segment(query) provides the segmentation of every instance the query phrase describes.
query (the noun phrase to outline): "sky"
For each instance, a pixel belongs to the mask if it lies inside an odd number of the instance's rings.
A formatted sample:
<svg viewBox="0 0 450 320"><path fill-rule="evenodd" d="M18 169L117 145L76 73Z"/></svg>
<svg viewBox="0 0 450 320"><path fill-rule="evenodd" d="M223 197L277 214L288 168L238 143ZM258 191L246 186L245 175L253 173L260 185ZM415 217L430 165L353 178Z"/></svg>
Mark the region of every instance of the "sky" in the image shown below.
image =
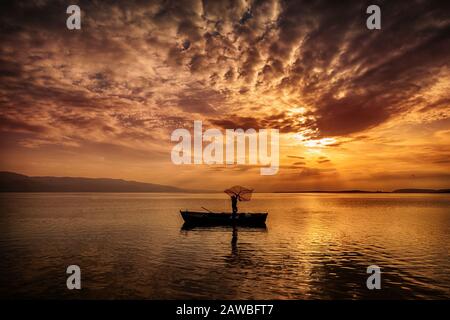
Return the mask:
<svg viewBox="0 0 450 320"><path fill-rule="evenodd" d="M136 1L2 1L0 13L0 171L12 171L33 176L72 176L117 178L170 185L194 189L220 189L239 184L263 191L323 190L359 189L388 191L399 188L450 188L450 1ZM280 169L276 175L262 176L258 167L253 165L174 165L171 160L171 133L178 128L192 129L194 120L202 120L205 128L230 129L278 129L280 133ZM69 4L78 4L81 9L81 30L68 30L66 9ZM368 30L366 9L372 3L381 7L381 30Z"/></svg>

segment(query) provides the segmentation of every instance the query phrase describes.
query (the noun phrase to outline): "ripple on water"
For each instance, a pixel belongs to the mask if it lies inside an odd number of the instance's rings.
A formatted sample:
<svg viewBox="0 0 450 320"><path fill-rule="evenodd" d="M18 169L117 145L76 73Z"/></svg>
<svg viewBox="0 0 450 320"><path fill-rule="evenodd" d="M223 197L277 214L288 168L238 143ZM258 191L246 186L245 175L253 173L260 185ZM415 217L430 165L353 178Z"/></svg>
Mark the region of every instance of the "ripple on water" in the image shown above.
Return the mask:
<svg viewBox="0 0 450 320"><path fill-rule="evenodd" d="M2 297L86 298L209 299L271 299L450 298L450 293L448 232L450 228L450 200L448 196L426 195L403 196L389 195L286 195L256 194L253 201L242 204L243 209L250 211L269 210L267 229L238 228L237 241L232 243L232 230L228 228L196 228L184 231L178 209L203 206L217 210L228 204L221 195L204 195L96 194L69 194L53 197L48 194L1 194L2 205L8 213L0 217L0 245L3 261L0 276L0 293ZM84 290L80 293L69 292L65 288L65 268L71 264L78 264L82 269ZM373 264L380 266L382 271L382 291L368 291L364 284L367 278L366 268Z"/></svg>

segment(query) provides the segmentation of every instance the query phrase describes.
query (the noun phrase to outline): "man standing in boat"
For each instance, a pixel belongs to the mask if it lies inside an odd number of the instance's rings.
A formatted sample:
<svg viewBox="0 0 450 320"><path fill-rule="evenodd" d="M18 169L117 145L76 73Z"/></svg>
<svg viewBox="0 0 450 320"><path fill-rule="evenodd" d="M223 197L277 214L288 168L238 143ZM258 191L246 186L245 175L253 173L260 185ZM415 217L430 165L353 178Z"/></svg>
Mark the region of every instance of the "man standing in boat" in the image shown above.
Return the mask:
<svg viewBox="0 0 450 320"><path fill-rule="evenodd" d="M237 202L240 201L250 201L253 190L252 189L248 189L241 186L234 186L230 188L223 191L230 196L231 200L232 209L232 213L231 217L232 219L236 219L238 210L237 206Z"/></svg>

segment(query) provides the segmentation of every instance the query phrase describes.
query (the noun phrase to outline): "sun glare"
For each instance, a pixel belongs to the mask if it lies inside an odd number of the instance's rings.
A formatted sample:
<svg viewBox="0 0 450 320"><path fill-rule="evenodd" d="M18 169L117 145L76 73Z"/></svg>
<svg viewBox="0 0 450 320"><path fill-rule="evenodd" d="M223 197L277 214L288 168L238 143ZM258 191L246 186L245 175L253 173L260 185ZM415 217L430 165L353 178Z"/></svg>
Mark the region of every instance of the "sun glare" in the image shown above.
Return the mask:
<svg viewBox="0 0 450 320"><path fill-rule="evenodd" d="M334 138L322 138L324 139L310 140L304 141L304 146L307 147L313 148L316 147L324 147L335 144L338 141Z"/></svg>

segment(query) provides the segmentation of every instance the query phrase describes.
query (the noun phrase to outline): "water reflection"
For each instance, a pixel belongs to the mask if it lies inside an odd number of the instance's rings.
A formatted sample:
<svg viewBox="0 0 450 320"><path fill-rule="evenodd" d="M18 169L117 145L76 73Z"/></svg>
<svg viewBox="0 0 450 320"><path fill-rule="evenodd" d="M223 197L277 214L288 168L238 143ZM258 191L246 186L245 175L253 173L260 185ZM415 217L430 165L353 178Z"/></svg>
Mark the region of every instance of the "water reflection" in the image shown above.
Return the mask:
<svg viewBox="0 0 450 320"><path fill-rule="evenodd" d="M237 226L235 225L233 225L232 237L231 244L232 250L232 254L233 256L236 255L237 251L237 247L238 235Z"/></svg>
<svg viewBox="0 0 450 320"><path fill-rule="evenodd" d="M0 207L5 208L0 218L0 248L2 263L0 270L0 297L47 298L118 299L124 298L165 299L382 299L450 298L450 284L449 269L450 197L439 195L318 195L258 194L253 201L245 204L248 211L256 211L263 208L270 212L267 222L270 233L266 228L226 227L196 227L185 225L177 209L204 206L218 209L226 204L222 195L74 194L0 194ZM81 265L83 272L83 290L77 292L66 290L65 268L71 264ZM380 266L382 273L382 289L378 291L366 289L366 268L372 264Z"/></svg>
<svg viewBox="0 0 450 320"><path fill-rule="evenodd" d="M239 234L251 234L252 236L256 233L267 233L268 229L265 225L256 227L240 226L235 225L229 226L211 226L193 225L184 223L180 230L182 234L186 235L190 232L212 233L217 232L223 233L224 235L231 234L230 247L231 249L230 254L223 255L224 261L226 266L232 268L247 268L249 267L264 264L261 260L261 255L254 247L251 243L238 243ZM239 273L239 269L234 271Z"/></svg>
<svg viewBox="0 0 450 320"><path fill-rule="evenodd" d="M199 231L222 231L230 229L233 232L235 227L236 229L236 233L238 228L242 231L253 232L267 232L268 230L267 226L266 225L258 226L244 226L246 225L240 226L222 226L200 225L196 225L184 223L181 228L180 230L183 234L183 231L188 231L192 230Z"/></svg>

